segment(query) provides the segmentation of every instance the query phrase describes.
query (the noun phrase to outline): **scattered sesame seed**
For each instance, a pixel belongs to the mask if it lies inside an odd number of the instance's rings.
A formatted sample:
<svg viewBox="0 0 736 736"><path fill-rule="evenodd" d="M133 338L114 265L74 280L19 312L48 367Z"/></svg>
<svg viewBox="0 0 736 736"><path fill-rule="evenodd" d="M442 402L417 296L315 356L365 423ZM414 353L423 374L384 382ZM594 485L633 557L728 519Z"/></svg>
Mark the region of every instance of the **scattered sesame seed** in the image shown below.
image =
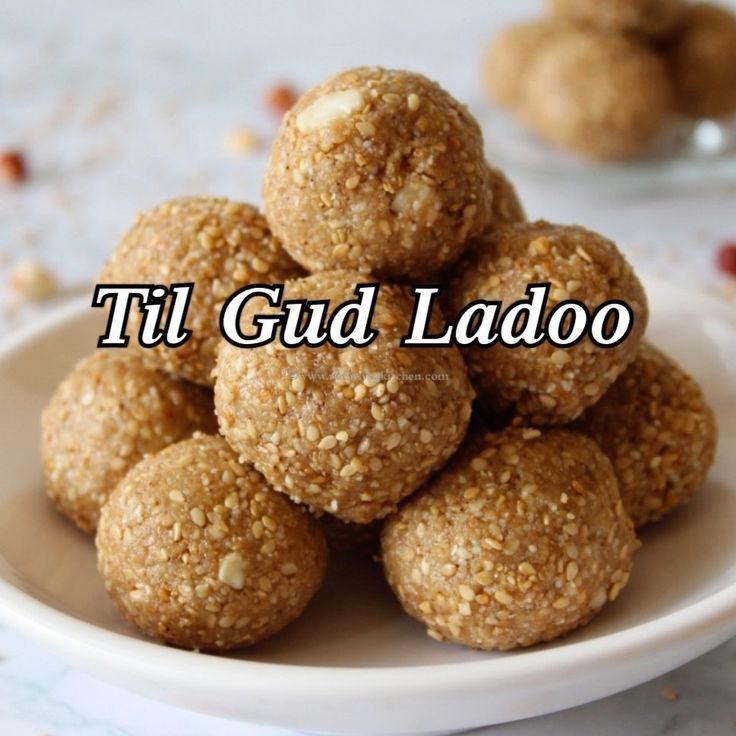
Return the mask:
<svg viewBox="0 0 736 736"><path fill-rule="evenodd" d="M244 126L240 126L231 129L225 135L223 141L223 146L226 151L233 155L243 155L251 153L261 147L262 143L259 137L250 129Z"/></svg>
<svg viewBox="0 0 736 736"><path fill-rule="evenodd" d="M18 297L31 301L40 301L55 295L59 289L55 276L38 262L34 260L26 260L14 266L11 270L8 281L9 289Z"/></svg>

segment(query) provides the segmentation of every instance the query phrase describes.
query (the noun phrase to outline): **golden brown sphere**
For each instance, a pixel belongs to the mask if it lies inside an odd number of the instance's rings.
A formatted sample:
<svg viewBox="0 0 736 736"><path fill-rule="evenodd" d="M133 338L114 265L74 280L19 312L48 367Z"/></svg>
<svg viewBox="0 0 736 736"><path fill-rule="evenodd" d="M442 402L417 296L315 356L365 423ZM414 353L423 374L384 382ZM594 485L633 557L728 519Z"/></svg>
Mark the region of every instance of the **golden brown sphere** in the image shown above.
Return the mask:
<svg viewBox="0 0 736 736"><path fill-rule="evenodd" d="M127 620L148 635L182 647L223 650L252 644L270 637L298 617L321 584L326 566L325 540L317 521L281 494L273 492L259 473L238 461L237 455L221 437L199 435L144 459L130 471L114 491L102 512L97 537L98 565L109 595Z"/></svg>
<svg viewBox="0 0 736 736"><path fill-rule="evenodd" d="M664 353L645 343L634 361L612 386L601 400L582 415L580 425L601 447L611 460L618 478L624 506L638 527L658 520L687 501L703 482L714 459L717 435L714 415L696 382Z"/></svg>
<svg viewBox="0 0 736 736"><path fill-rule="evenodd" d="M544 46L534 58L526 74L520 113L524 121L544 139L555 145L592 159L604 161L628 159L643 154L661 133L670 115L672 104L671 84L665 64L655 52L643 43L624 36L580 30L575 32L567 32Z"/></svg>
<svg viewBox="0 0 736 736"><path fill-rule="evenodd" d="M684 26L669 50L669 57L675 89L676 106L681 113L694 118L715 118L728 116L736 112L736 16L724 7L702 3L690 6L686 12Z"/></svg>
<svg viewBox="0 0 736 736"><path fill-rule="evenodd" d="M591 439L569 430L539 430L526 428L482 433L473 439L444 470L386 521L382 535L382 557L387 580L407 613L427 626L429 635L479 649L507 650L554 639L588 622L610 600L614 600L627 583L637 543L631 521L623 509L611 463Z"/></svg>
<svg viewBox="0 0 736 736"><path fill-rule="evenodd" d="M150 365L191 381L211 386L216 347L220 340L219 309L230 294L248 283L278 283L302 274L302 270L291 260L271 233L265 220L254 207L222 198L206 197L187 197L166 202L138 216L133 227L126 232L105 266L99 279L100 283L168 284L195 282L186 324L193 333L187 342L174 349L163 344L141 351L145 359ZM130 310L129 334L136 336L141 317L140 310ZM137 346L137 340L133 337L130 344Z"/></svg>
<svg viewBox="0 0 736 736"><path fill-rule="evenodd" d="M406 287L382 284L371 324L380 334L368 347L334 347L327 342L318 347L285 348L278 340L262 347L243 349L222 341L216 371L215 402L221 430L228 442L276 488L298 501L347 521L365 524L394 510L400 500L415 490L450 457L462 440L471 414L473 393L460 352L456 348L416 349L398 346L401 337L407 333L413 304ZM321 273L286 283L284 299L328 299L331 313L338 304L354 298L354 286L361 281L361 275L348 270ZM244 324L249 324L252 312L244 310ZM253 309L267 314L255 301Z"/></svg>
<svg viewBox="0 0 736 736"><path fill-rule="evenodd" d="M217 425L211 391L146 367L138 354L123 350L100 351L81 360L57 388L42 415L41 459L47 493L61 510L85 532L93 533L97 526L100 509L117 483L143 457L191 435L194 431L217 432Z"/></svg>
<svg viewBox="0 0 736 736"><path fill-rule="evenodd" d="M446 316L452 317L474 300L499 300L506 306L526 298L525 291L529 283L549 282L553 285L544 316L560 301L576 298L592 310L606 300L619 299L629 304L634 314L633 330L621 344L611 348L596 347L587 337L570 348L559 349L546 341L535 347L507 348L500 344L462 348L470 375L482 404L493 414L502 414L510 410L533 424L560 424L574 420L588 406L596 402L635 357L648 320L647 302L642 286L628 263L613 242L580 226L564 226L540 221L506 226L474 242L468 256L459 265L444 294Z"/></svg>
<svg viewBox="0 0 736 736"><path fill-rule="evenodd" d="M269 224L293 257L309 270L352 269L390 280L413 281L436 276L460 256L467 239L482 232L490 216L490 201L481 130L466 108L428 78L406 71L364 67L337 74L308 91L286 115L273 145L264 179L263 198Z"/></svg>

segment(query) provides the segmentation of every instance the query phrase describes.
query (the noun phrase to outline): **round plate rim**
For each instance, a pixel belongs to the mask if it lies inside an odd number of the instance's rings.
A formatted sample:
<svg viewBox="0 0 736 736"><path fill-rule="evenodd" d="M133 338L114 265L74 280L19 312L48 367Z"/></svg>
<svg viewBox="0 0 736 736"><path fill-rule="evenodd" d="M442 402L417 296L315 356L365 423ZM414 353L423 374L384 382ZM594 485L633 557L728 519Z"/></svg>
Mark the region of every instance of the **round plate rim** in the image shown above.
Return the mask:
<svg viewBox="0 0 736 736"><path fill-rule="evenodd" d="M609 658L635 652L640 656L702 631L721 631L721 642L736 634L736 582L697 602L647 622L589 640L512 653L475 662L365 667L294 665L243 660L170 648L155 642L136 639L89 623L62 612L24 592L5 579L0 577L0 620L27 635L66 652L83 652L88 659L104 657L129 671L136 671L148 677L161 673L166 679L191 686L213 687L213 683L242 691L244 679L260 693L278 686L282 693L290 691L332 694L360 689L367 698L371 690L385 692L388 687L395 696L418 692L429 694L433 688L447 695L448 681L457 690L482 683L485 688L499 682L508 687L511 680L534 676L548 677L561 668L592 666ZM0 363L46 332L90 308L90 297L77 298L40 318L0 342ZM724 303L713 297L672 285L651 277L641 279L647 287L666 290L705 305L702 313L713 314L736 328L736 318Z"/></svg>

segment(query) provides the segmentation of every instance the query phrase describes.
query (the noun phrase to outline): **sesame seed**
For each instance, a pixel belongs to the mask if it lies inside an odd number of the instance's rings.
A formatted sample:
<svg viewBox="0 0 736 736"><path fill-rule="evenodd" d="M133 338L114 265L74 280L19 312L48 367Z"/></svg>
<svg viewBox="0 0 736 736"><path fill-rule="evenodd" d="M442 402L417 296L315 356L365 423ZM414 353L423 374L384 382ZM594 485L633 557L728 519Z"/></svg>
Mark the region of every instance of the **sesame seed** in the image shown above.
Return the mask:
<svg viewBox="0 0 736 736"><path fill-rule="evenodd" d="M541 436L541 431L537 429L531 428L526 428L522 430L522 439L526 441L537 438Z"/></svg>
<svg viewBox="0 0 736 736"><path fill-rule="evenodd" d="M342 467L339 473L340 477L346 478L354 475L358 472L355 466L349 463Z"/></svg>
<svg viewBox="0 0 736 736"><path fill-rule="evenodd" d="M267 273L270 269L269 263L259 257L255 257L252 262L253 269L258 273L262 274Z"/></svg>
<svg viewBox="0 0 736 736"><path fill-rule="evenodd" d="M591 599L591 607L595 609L602 607L605 603L607 599L607 595L605 589L599 588L595 594Z"/></svg>
<svg viewBox="0 0 736 736"><path fill-rule="evenodd" d="M571 358L569 353L563 350L555 350L550 357L550 362L556 365L564 365L570 362Z"/></svg>
<svg viewBox="0 0 736 736"><path fill-rule="evenodd" d="M376 421L383 421L385 417L385 412L383 407L379 404L373 403L371 406L371 413L373 417Z"/></svg>
<svg viewBox="0 0 736 736"><path fill-rule="evenodd" d="M363 382L364 386L368 388L372 388L381 382L381 377L380 373L369 373L364 377Z"/></svg>
<svg viewBox="0 0 736 736"><path fill-rule="evenodd" d="M532 576L536 574L535 568L527 561L523 561L525 562L520 563L518 568L520 572L528 576Z"/></svg>
<svg viewBox="0 0 736 736"><path fill-rule="evenodd" d="M356 123L355 127L362 135L367 137L371 137L375 135L377 131L375 125L369 121L365 120L361 120Z"/></svg>
<svg viewBox="0 0 736 736"><path fill-rule="evenodd" d="M547 237L542 236L531 241L528 248L529 254L530 256L539 255L544 255L549 252L551 243Z"/></svg>
<svg viewBox="0 0 736 736"><path fill-rule="evenodd" d="M190 518L196 525L200 527L204 527L206 523L206 517L203 511L198 506L190 510Z"/></svg>
<svg viewBox="0 0 736 736"><path fill-rule="evenodd" d="M318 449L325 450L330 450L334 448L337 444L337 438L333 435L327 435L320 441L318 445Z"/></svg>
<svg viewBox="0 0 736 736"><path fill-rule="evenodd" d="M507 592L503 590L498 590L494 592L494 596L495 600L503 605L508 606L512 605L514 601L513 597Z"/></svg>

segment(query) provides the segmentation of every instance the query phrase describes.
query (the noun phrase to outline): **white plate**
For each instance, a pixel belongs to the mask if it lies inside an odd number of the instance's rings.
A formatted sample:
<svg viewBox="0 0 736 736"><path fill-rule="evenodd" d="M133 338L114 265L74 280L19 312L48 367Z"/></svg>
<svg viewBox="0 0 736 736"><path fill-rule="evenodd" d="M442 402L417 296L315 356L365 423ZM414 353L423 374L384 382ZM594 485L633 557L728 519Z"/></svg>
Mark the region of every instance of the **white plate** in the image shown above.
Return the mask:
<svg viewBox="0 0 736 736"><path fill-rule="evenodd" d="M425 733L456 730L538 715L606 696L656 676L695 657L736 634L736 328L732 306L652 282L648 290L653 313L650 336L697 376L717 411L721 435L718 459L706 485L691 505L645 534L629 588L588 627L556 643L526 651L496 655L472 651L428 639L421 626L402 614L371 563L355 565L345 575L346 561L335 561L328 582L303 617L272 641L230 657L196 654L145 641L125 625L107 599L96 573L93 544L51 509L42 492L38 463L38 416L54 387L79 357L93 350L101 316L82 303L71 305L7 343L0 353L0 393L4 427L0 458L4 476L0 493L0 617L100 678L183 707L232 718L322 733Z"/></svg>

